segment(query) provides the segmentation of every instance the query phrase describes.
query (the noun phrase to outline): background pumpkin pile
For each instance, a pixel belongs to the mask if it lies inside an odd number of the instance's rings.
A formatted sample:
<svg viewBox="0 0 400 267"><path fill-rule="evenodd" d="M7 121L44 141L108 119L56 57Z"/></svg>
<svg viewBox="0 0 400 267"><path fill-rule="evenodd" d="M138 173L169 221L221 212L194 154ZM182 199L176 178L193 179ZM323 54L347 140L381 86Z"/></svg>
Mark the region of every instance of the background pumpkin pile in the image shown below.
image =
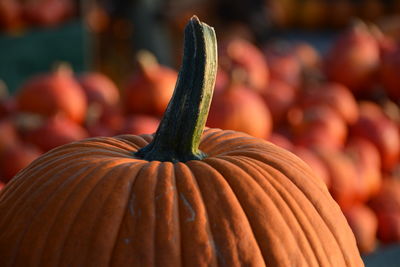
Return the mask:
<svg viewBox="0 0 400 267"><path fill-rule="evenodd" d="M360 251L365 254L373 251L378 243L400 242L400 75L400 46L397 40L383 34L375 27L358 22L338 37L327 54L323 55L307 43L270 42L260 49L247 40L231 38L220 41L219 69L214 96L207 126L242 131L270 141L291 151L310 165L319 178L324 181L333 197L342 209L356 237ZM97 72L75 73L68 66L61 64L54 68L53 72L30 77L14 96L7 95L6 86L1 85L0 114L0 187L12 179L15 174L44 152L64 144L91 136L111 136L124 133L138 134L155 132L162 114L172 94L177 76L176 70L158 64L156 58L144 50L138 54L136 71L120 89L107 77Z"/></svg>

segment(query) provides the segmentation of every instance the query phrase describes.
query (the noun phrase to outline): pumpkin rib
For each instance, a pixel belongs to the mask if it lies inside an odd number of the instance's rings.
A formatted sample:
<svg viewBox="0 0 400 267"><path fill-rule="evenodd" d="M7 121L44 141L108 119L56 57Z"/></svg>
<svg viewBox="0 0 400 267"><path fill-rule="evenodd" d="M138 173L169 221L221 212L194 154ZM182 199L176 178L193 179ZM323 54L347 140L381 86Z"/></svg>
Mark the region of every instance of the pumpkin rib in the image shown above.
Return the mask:
<svg viewBox="0 0 400 267"><path fill-rule="evenodd" d="M302 161L295 155L291 153L284 153L285 156L279 153L279 150L283 151L283 149L275 145L269 146L264 146L260 149L251 149L232 151L223 155L230 156L244 156L253 159L257 160L265 164L270 165L281 171L285 170L288 171L293 168L288 168L290 166L295 166L295 169L301 171L301 175L305 176L312 178L306 181L313 183L313 186L317 186L320 191L324 191L324 194L327 193L329 194L325 196L330 196L330 195L324 182L317 178L310 167ZM287 168L282 168L280 166L283 166ZM287 162L290 161L290 164Z"/></svg>
<svg viewBox="0 0 400 267"><path fill-rule="evenodd" d="M126 134L122 135L119 135L115 137L113 137L124 143L131 147L130 148L130 149L134 148L137 150L136 151L140 148L141 148L149 144L151 140L148 140L151 138L152 140L152 135L131 135Z"/></svg>
<svg viewBox="0 0 400 267"><path fill-rule="evenodd" d="M253 141L251 137L245 136L241 136L243 137L230 138L217 143L212 149L213 155L215 156L223 154L230 151L229 149L227 152L227 148L232 149L235 151L253 147L254 145L250 142L248 141Z"/></svg>
<svg viewBox="0 0 400 267"><path fill-rule="evenodd" d="M51 216L50 223L47 227L43 226L38 229L47 228L45 233L41 233L40 236L46 236L43 239L43 244L40 253L34 253L34 255L38 255L38 262L45 262L49 263L50 261L48 258L47 260L44 252L46 249L46 247L52 247L51 243L55 238L57 231L59 228L57 223L60 219L59 218L64 216L68 210L67 206L71 206L71 198L73 198L75 190L77 187L81 186L84 179L80 179L79 181L71 181L71 183L75 183L75 185L71 185L69 193L65 193L63 201L58 201L54 205L54 198L50 205L52 205L55 213ZM97 168L93 166L92 172L96 172ZM62 192L58 193L57 197L66 191L64 189ZM60 215L60 210L65 211ZM48 210L51 210L51 207L47 207ZM53 244L55 248L58 244ZM36 250L38 246L36 244L35 248ZM32 240L36 240L33 237Z"/></svg>
<svg viewBox="0 0 400 267"><path fill-rule="evenodd" d="M9 266L13 266L16 260L18 260L17 253L19 252L14 250L19 249L19 245L22 241L27 230L31 224L33 218L35 218L38 213L44 208L44 205L39 205L39 203L45 203L49 201L56 192L57 190L52 191L52 193L48 194L46 198L40 201L40 197L44 195L41 191L48 183L44 183L41 187L37 188L38 190L31 195L30 194L26 194L19 199L22 201L28 197L39 202L36 206L36 209L26 216L29 216L26 221L22 221L22 217L15 217L21 213L26 214L23 209L17 209L11 208L14 212L13 216L12 213L3 217L2 219L9 218L9 223L15 227L19 226L14 223L19 221L24 229L18 231L19 238L17 240L14 244L14 249L13 257L11 257L12 261ZM86 171L90 172L90 169L80 169L80 171L75 172L73 176L68 178L72 179L78 176ZM62 178L57 181L59 183L52 186L58 187L63 185L64 183ZM32 210L32 204L28 206L21 206L26 209ZM0 239L3 240L3 236L11 233L10 229L8 232L4 232ZM58 173L54 173L53 176L49 176L52 178L56 178ZM80 165L76 164L77 166L69 167L71 168L79 166ZM29 193L30 189L26 192ZM46 190L51 190L52 188ZM68 174L65 175L68 176Z"/></svg>
<svg viewBox="0 0 400 267"><path fill-rule="evenodd" d="M283 173L282 170L279 170L272 166L267 164L268 165L262 166L265 168L271 168L272 170L276 170L277 174L282 173ZM332 233L332 229L328 226L330 225L326 225L326 221L324 217L323 216L323 221L327 227L328 229L329 227L329 232ZM336 241L331 244L336 245L338 240L337 240L335 235L333 235L334 241ZM303 192L300 188L299 189L295 183L292 184L295 186L300 190L298 191L303 193ZM344 253L345 254L339 246L339 250L344 257ZM337 264L331 262L331 266L337 266ZM311 205L312 208L314 208L313 202ZM327 253L326 256L328 256L332 253ZM317 211L318 214L321 214L320 211ZM306 196L306 199L309 200L311 199L307 198L308 196ZM267 173L271 171L266 170L264 170L268 172ZM329 259L331 258L327 257L325 258L329 258ZM277 183L278 185L280 184L278 183ZM324 266L323 264L322 266ZM314 222L315 224L315 221Z"/></svg>
<svg viewBox="0 0 400 267"><path fill-rule="evenodd" d="M207 235L207 243L214 244L214 239L209 223L209 216L206 207L204 203L204 196L203 196L194 173L188 165L181 163L174 164L175 168L175 172L178 173L178 169L182 173L179 179L185 182L189 181L192 181L193 190L193 194L196 194L199 199L198 203L194 207L197 209L203 209L205 222L204 223L204 228L200 226L195 230L200 231L205 231ZM214 245L210 245L210 259L205 265L211 267L218 266L216 261L217 259ZM199 252L199 247L204 248L199 244L197 244L192 252L196 252L203 256L205 255ZM189 241L193 242L193 238L197 238L198 235L192 237L192 231L190 231ZM192 259L198 259L199 257L197 254L196 257L189 258L189 263L194 264ZM181 183L177 182L177 188L179 188ZM188 253L185 250L185 253L182 253L183 257ZM198 220L194 220L193 223L199 223ZM181 210L179 214L184 214ZM183 225L181 221L180 219L180 225ZM184 258L182 262L186 262ZM181 197L183 202L185 200ZM181 190L178 191L182 194ZM194 215L197 216L198 212ZM200 264L199 264L199 266L204 266ZM183 235L180 236L183 238ZM182 205L179 206L182 207Z"/></svg>
<svg viewBox="0 0 400 267"><path fill-rule="evenodd" d="M241 133L228 130L224 131L220 129L217 129L217 131L213 132L210 137L205 138L205 140L202 140L200 144L200 148L206 151L212 151L214 146L219 143L219 139L224 139L227 137L233 138L235 136L242 136L243 134Z"/></svg>
<svg viewBox="0 0 400 267"><path fill-rule="evenodd" d="M179 211L177 191L175 184L174 164L170 162L162 162L158 168L157 177L154 192L154 199L155 229L154 247L156 252L154 262L155 266L175 267L176 266L181 266L182 259L181 254L181 237L179 223Z"/></svg>
<svg viewBox="0 0 400 267"><path fill-rule="evenodd" d="M76 156L82 157L86 155L93 156L93 150L86 149L93 147L89 147L84 143L78 142L80 143L75 143L66 145L60 150L56 148L50 152L50 151L39 158L33 161L29 166L29 168L25 168L21 173L15 176L14 180L18 179L18 176L22 175L26 172L30 172L38 166L42 169L43 162L46 162L46 166L53 162L60 161L69 160ZM113 155L113 151L108 150L103 147L103 149L94 150L97 154L95 155L100 157L107 156ZM127 153L124 154L120 152L114 156L117 157L126 157ZM82 153L87 150L87 153ZM80 150L76 150L77 147Z"/></svg>
<svg viewBox="0 0 400 267"><path fill-rule="evenodd" d="M44 186L48 183L41 183L41 179L36 179L33 183L28 180L30 179L25 179L23 182L13 181L15 178L11 182L10 186L14 186L14 184L18 187L12 191L15 194L10 194L8 199L4 199L5 197L0 198L0 208L3 203L7 203L11 202L12 204L7 206L6 209L7 212L2 214L3 218L7 217L12 212L16 210L15 207L24 202L24 200L28 196L32 197L31 193L32 189L35 190L38 195L37 190L41 187L38 186ZM74 166L79 166L83 164L79 163L72 165L66 161L64 164L59 165L57 169L68 169L68 167L72 168ZM28 184L31 183L27 190L25 187L25 184ZM46 177L47 171L40 177ZM1 230L4 225L0 224ZM10 201L10 200L15 196L14 200ZM21 194L21 190L26 192L22 193ZM6 194L1 196L7 196Z"/></svg>
<svg viewBox="0 0 400 267"><path fill-rule="evenodd" d="M239 167L247 174L249 170L253 170L253 175L249 175L265 193L267 187L276 195L273 199L273 195L269 196L275 205L282 203L283 207L280 208L276 206L282 215L282 218L294 218L294 222L290 219L291 224L287 224L287 220L284 220L293 236L299 246L297 246L303 256L305 261L307 261L309 266L327 266L319 262L311 245L311 241L302 224L298 217L299 215L293 211L293 207L289 205L287 198L295 202L288 191L283 188L279 183L275 183L276 176L272 174L260 171L260 170L255 163L247 158L242 159L239 157L226 157L226 160ZM300 236L296 236L293 232L293 228L297 226L299 230L300 228L302 233L306 233ZM290 179L286 176L282 178ZM319 265L314 265L316 261ZM297 209L297 211L302 211L301 209ZM249 165L251 169L247 169ZM264 180L260 178L264 176ZM283 215L283 211L287 212Z"/></svg>
<svg viewBox="0 0 400 267"><path fill-rule="evenodd" d="M67 161L64 165L69 165L68 162L70 160L80 156L85 155L82 151L71 150L75 153L58 153L62 155L59 155L51 153L47 153L41 157L30 164L28 168L25 169L15 176L10 182L11 187L14 183L18 184L19 177L23 177L26 172L31 172L30 176L35 176L42 172L45 174L45 171L51 169L52 166L57 164L60 162ZM7 195L0 191L0 202L7 200L1 198L2 194ZM19 184L22 185L31 181L25 180ZM86 155L92 156L89 151ZM18 191L18 188L12 190ZM30 186L35 188L35 185ZM47 158L51 158L48 161ZM46 164L41 163L45 162Z"/></svg>
<svg viewBox="0 0 400 267"><path fill-rule="evenodd" d="M70 237L72 232L77 231L77 236L81 231L78 229L82 228L82 222L87 223L83 218L85 218L85 214L84 210L91 201L96 201L97 197L97 190L101 187L103 183L106 183L108 179L113 180L112 173L117 168L121 167L120 163L115 165L116 166L106 168L107 172L98 171L102 174L97 181L91 183L95 183L89 186L92 187L81 200L79 205L79 209L75 211L75 214L73 215L68 228L65 233L65 238L64 238L59 250L64 252L58 257L57 264L54 266L59 266L60 262L64 263L68 262L68 259L73 258L77 251L76 245L70 243ZM107 202L105 198L102 199L103 204ZM96 210L101 214L101 209L99 208ZM91 207L96 207L99 205L89 205ZM80 222L75 218L82 218ZM92 237L88 236L88 238L83 240L88 240ZM92 223L97 223L95 219ZM90 218L97 217L95 216L90 216ZM91 212L91 209L85 212ZM93 229L92 227L88 227L88 229ZM84 234L87 232L82 232L81 235ZM92 231L90 232L97 233L96 231ZM107 242L111 247L111 243ZM71 255L67 256L69 252ZM84 215L78 216L83 213ZM103 191L100 192L103 194ZM112 194L112 191L109 192ZM81 252L79 249L79 253ZM68 264L65 266L69 266Z"/></svg>
<svg viewBox="0 0 400 267"><path fill-rule="evenodd" d="M332 222L339 218L330 217L325 219L326 224L328 227L331 233L333 233L335 238L336 242L341 250L345 262L347 266L353 266L353 264L349 258L347 253L343 252L343 247L349 247L345 244L355 243L354 235L343 235L336 232L337 228ZM269 166L275 169L281 173L285 173L289 170L279 167L281 165L285 166L287 163L278 164L268 159L264 159L268 162L258 159L253 154L253 157L249 156L249 158L257 160L266 164L265 166ZM333 200L328 201L328 198L331 198L329 193L324 193L320 196L327 200L322 202L330 203L331 205L330 209L334 209L337 211L336 214L342 214L342 213L338 205ZM295 185L309 198L310 196L316 194L310 191L310 186L302 185L299 181L295 180L296 181ZM322 209L327 209L327 208L320 206L320 202L313 203L318 205L312 205L317 211L320 215L322 213ZM351 231L344 217L343 218L339 225L345 225L348 229L345 231L351 232ZM258 157L264 158L265 155ZM359 263L354 265L358 267ZM341 238L346 238L345 241ZM299 169L303 171L305 169ZM327 213L328 216L331 213ZM353 249L357 248L353 246ZM304 174L301 175L304 177Z"/></svg>
<svg viewBox="0 0 400 267"><path fill-rule="evenodd" d="M88 238L88 244L93 245L93 250L89 246L85 246L90 254L89 253L85 260L84 266L101 266L102 262L106 262L111 261L114 245L118 237L119 227L123 219L123 218L129 198L129 194L130 190L124 190L127 184L133 184L136 179L136 175L131 175L132 171L131 167L132 163L125 163L114 167L115 172L117 172L117 168L121 169L119 173L111 174L109 179L105 175L102 180L107 179L113 181L109 195L105 198L103 203L94 217L93 221L92 234ZM132 164L140 166L132 169L139 171L142 167L141 163ZM127 197L121 197L121 189ZM104 257L103 259L99 259L99 255ZM118 202L119 204L119 210L117 213ZM98 243L104 246L103 247L99 247ZM107 256L105 252L109 252ZM105 192L102 189L102 194ZM119 191L115 189L120 188ZM112 226L113 230L109 228Z"/></svg>
<svg viewBox="0 0 400 267"><path fill-rule="evenodd" d="M209 206L206 205L206 198L202 189L199 183L198 176L197 176L195 171L191 165L191 163L196 162L201 162L199 161L190 161L185 164L185 165L189 170L192 175L192 176L197 187L198 192L200 196L202 205L204 206L205 214L205 215L209 222L211 221L210 216ZM211 248L212 254L216 262L216 266L221 266L220 262L221 258L220 254L217 249L216 244L215 234L213 230L211 225L207 222L209 238L209 243Z"/></svg>
<svg viewBox="0 0 400 267"><path fill-rule="evenodd" d="M252 175L253 179L259 179L258 176L267 178L264 179L271 188L278 194L280 199L287 205L289 214L296 220L297 226L301 228L303 233L307 233L302 236L306 239L306 243L304 240L298 240L299 244L303 245L307 244L310 249L314 252L319 250L319 245L321 244L321 240L317 238L317 234L311 226L310 229L305 229L303 223L310 223L307 225L312 225L311 221L305 213L303 217L307 217L306 220L298 218L299 215L292 211L302 211L302 208L297 203L295 199L293 198L291 193L286 190L284 186L277 182L275 182L276 174L272 174L258 167L256 163L248 158L232 157L228 157L225 159L237 165L242 165L239 167L246 169L250 166L260 175L256 176ZM325 262L321 262L321 259L327 258L328 252L323 245L322 247L321 245L324 255L318 255L318 257L313 253L305 255L305 258L308 259L313 256L315 261L319 261L317 266L327 266ZM266 186L262 184L262 181L255 181L263 188ZM290 180L290 178L285 176L286 180ZM310 261L308 265L313 266ZM288 228L293 229L292 226ZM287 191L284 193L281 191ZM315 244L317 239L317 243L319 244ZM301 251L304 252L303 248ZM309 204L312 206L312 203Z"/></svg>
<svg viewBox="0 0 400 267"><path fill-rule="evenodd" d="M121 233L123 222L124 222L128 212L131 201L133 189L135 185L136 179L140 174L146 164L147 163L136 163L134 164L138 166L138 169L134 175L132 175L134 180L131 183L129 187L129 191L128 196L124 210L124 212L121 218L121 222L118 224L118 228L115 239L113 243L113 247L111 250L111 256L107 266L111 266L114 260L113 260L118 243L119 238Z"/></svg>
<svg viewBox="0 0 400 267"><path fill-rule="evenodd" d="M117 249L115 251L113 264L116 266L154 266L155 256L155 234L156 220L154 196L157 181L158 169L161 162L153 161L145 164L140 172L137 176L130 199L128 216L124 220L118 240L124 239L125 236L129 238L134 237L133 242L125 243L120 242Z"/></svg>
<svg viewBox="0 0 400 267"><path fill-rule="evenodd" d="M135 180L131 188L127 201L127 205L122 222L119 226L116 242L114 244L111 260L108 266L154 266L154 226L155 216L153 202L154 196L153 192L155 188L157 169L161 162L147 162L143 161L144 163L135 176Z"/></svg>
<svg viewBox="0 0 400 267"><path fill-rule="evenodd" d="M201 161L191 161L186 163L194 174L199 185L199 188L203 196L205 195L208 197L203 197L209 220L215 222L209 226L214 239L214 249L218 261L218 265L225 266L265 266L265 262L257 243L256 239L249 223L246 218L246 214L240 208L240 204L234 193L225 179L218 171L208 164L208 160Z"/></svg>
<svg viewBox="0 0 400 267"><path fill-rule="evenodd" d="M74 211L75 213L73 217L68 225L64 225L64 229L66 229L65 236L66 238L62 239L62 241L59 245L58 250L54 253L51 255L55 257L55 261L58 263L54 265L57 266L62 266L61 263L62 255L65 255L65 246L71 231L72 227L76 221L76 219L78 215L82 209L85 203L91 195L93 191L97 189L97 187L105 176L107 176L113 169L114 168L109 168L108 170L99 177L99 176L87 176L92 178L90 179L83 179L82 182L86 182L91 185L91 186L88 191L80 202L79 208ZM81 189L83 186L81 182L80 187ZM93 177L97 178L93 180ZM82 194L82 190L80 193ZM96 171L98 172L97 168ZM108 168L103 168L106 169ZM59 255L54 255L57 254Z"/></svg>
<svg viewBox="0 0 400 267"><path fill-rule="evenodd" d="M126 136L123 139L124 135L118 135L114 137L94 137L72 143L73 144L95 145L99 145L100 147L104 148L105 146L123 150L131 149L132 148L132 144L139 145L143 142L144 143L146 142L139 136L131 136L130 140L131 139L136 140L136 142L127 143L125 140L127 139Z"/></svg>
<svg viewBox="0 0 400 267"><path fill-rule="evenodd" d="M271 233L261 233L267 230L260 225L255 224L256 221L249 219L255 217L260 218L260 215L256 216L252 216L251 214L260 210L255 206L255 203L271 203L267 210L271 212L271 208L275 208L274 216L274 220L279 219L281 223L279 223L280 228L290 229L290 228L283 216L282 216L276 203L276 199L271 195L266 193L263 187L253 179L255 177L250 177L246 171L245 171L236 164L226 160L226 158L219 157L210 159L207 162L220 173L226 180L238 199L242 209L246 215L254 235L261 250L264 259L269 259L272 265L278 262L287 266L289 266L294 263L288 261L288 256L284 254L284 258L275 259L272 255L265 254L268 250L268 252L272 251L271 247L266 247L262 244L265 244L264 240L257 240L257 236L267 236L272 239L277 238L276 242L285 242L280 239L285 235L281 235L270 232ZM254 200L254 204L248 203L251 197L239 196L241 192L237 188L241 189L242 187L246 185L250 186L250 184L255 187L247 188L246 192L252 192L252 197L260 197L264 198L263 201L258 201ZM299 252L303 260L307 261L307 259L303 253L303 250L298 247L298 242L295 242L295 236L291 234L287 237L294 242L291 242L295 247L294 251ZM235 172L240 178L236 179L235 176L228 173L236 168ZM243 172L239 176L238 173L238 169ZM246 179L246 182L243 182L238 179ZM275 189L272 186L272 193ZM244 206L247 202L249 205ZM269 200L267 202L265 198ZM258 232L253 232L258 230Z"/></svg>

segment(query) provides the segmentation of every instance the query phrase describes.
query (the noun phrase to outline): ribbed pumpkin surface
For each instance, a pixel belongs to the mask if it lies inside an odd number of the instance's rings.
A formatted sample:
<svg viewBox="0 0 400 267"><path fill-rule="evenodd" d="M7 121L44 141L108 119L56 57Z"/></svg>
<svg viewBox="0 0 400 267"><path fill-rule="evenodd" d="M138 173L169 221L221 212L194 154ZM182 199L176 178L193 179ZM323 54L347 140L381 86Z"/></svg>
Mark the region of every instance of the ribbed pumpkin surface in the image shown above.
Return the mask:
<svg viewBox="0 0 400 267"><path fill-rule="evenodd" d="M258 266L363 266L353 236L338 206L331 197L320 179L315 178L310 169L295 156L274 145L238 132L207 129L203 135L200 149L210 155L205 160L181 163L146 161L134 158L131 153L146 145L153 137L149 135L139 136L127 135L110 138L95 138L73 143L54 149L37 160L13 179L0 195L0 266L97 266Z"/></svg>

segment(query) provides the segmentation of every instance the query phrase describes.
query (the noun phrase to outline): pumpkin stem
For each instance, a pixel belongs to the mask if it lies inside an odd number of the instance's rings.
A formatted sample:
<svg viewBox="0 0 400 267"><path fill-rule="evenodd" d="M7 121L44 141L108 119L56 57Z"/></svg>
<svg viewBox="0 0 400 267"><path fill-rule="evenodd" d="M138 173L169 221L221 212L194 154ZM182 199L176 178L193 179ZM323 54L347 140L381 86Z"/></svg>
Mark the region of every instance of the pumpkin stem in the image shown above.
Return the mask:
<svg viewBox="0 0 400 267"><path fill-rule="evenodd" d="M183 162L203 159L206 155L199 148L200 141L207 118L212 97L215 83L217 68L217 46L215 33L213 28L199 21L197 17L193 16L185 27L183 63L180 70L174 93L170 101L152 142L134 154L136 156L149 161L160 161Z"/></svg>

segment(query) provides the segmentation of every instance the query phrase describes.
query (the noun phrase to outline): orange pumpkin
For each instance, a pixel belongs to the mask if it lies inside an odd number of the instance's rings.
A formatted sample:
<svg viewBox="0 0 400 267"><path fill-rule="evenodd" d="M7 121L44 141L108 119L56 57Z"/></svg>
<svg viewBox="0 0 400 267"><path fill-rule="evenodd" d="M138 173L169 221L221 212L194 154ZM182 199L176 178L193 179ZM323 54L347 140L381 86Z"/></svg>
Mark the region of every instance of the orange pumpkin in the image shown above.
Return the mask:
<svg viewBox="0 0 400 267"><path fill-rule="evenodd" d="M85 95L82 89L74 77L71 69L64 64L58 66L56 70L52 73L48 73L36 76L28 80L20 89L16 97L17 106L19 111L39 114L45 116L52 116L60 113L74 121L79 123L83 122L86 114L87 104Z"/></svg>
<svg viewBox="0 0 400 267"><path fill-rule="evenodd" d="M123 123L122 128L116 133L119 134L129 134L138 135L148 133L155 133L160 122L160 120L156 117L145 115L135 114L137 115L130 115L126 117Z"/></svg>
<svg viewBox="0 0 400 267"><path fill-rule="evenodd" d="M372 83L379 65L380 57L379 45L375 38L371 33L366 25L361 22L357 22L347 31L341 34L328 52L325 59L325 70L328 77L331 80L345 85L355 93L359 94L364 93L366 89L368 90Z"/></svg>
<svg viewBox="0 0 400 267"><path fill-rule="evenodd" d="M361 253L368 253L372 252L375 248L377 244L377 237L376 237L378 226L378 221L377 217L373 211L367 206L363 204L358 204L360 205L355 205L343 211L346 218L347 219L352 230L355 235L358 247Z"/></svg>
<svg viewBox="0 0 400 267"><path fill-rule="evenodd" d="M324 185L298 157L270 143L239 132L208 129L203 132L216 74L216 44L214 30L193 17L185 30L185 56L174 95L155 135L104 137L75 142L55 149L41 157L13 179L0 193L0 258L4 267L11 266L220 266L363 266L352 232L343 215Z"/></svg>
<svg viewBox="0 0 400 267"><path fill-rule="evenodd" d="M381 164L380 155L378 150L375 145L366 139L360 138L350 138L347 143L344 151L352 160L357 170L357 195L360 200L364 202L368 200L372 196L377 194L380 188L382 181L381 168Z"/></svg>
<svg viewBox="0 0 400 267"><path fill-rule="evenodd" d="M0 174L2 181L6 183L12 179L19 171L26 167L34 160L39 157L43 153L39 149L31 145L25 144L18 142L19 143L14 143L6 147L0 154Z"/></svg>
<svg viewBox="0 0 400 267"><path fill-rule="evenodd" d="M89 104L97 103L104 108L113 107L119 103L120 99L119 90L115 83L109 78L105 75L99 72L87 72L79 76L78 80L87 98Z"/></svg>
<svg viewBox="0 0 400 267"><path fill-rule="evenodd" d="M313 149L316 153L316 154L322 161L328 172L330 185L329 189L331 194L336 201L343 210L353 205L358 201L356 193L357 193L357 187L358 183L357 178L357 172L356 168L354 164L348 156L342 151L337 149L333 149L328 147L317 147Z"/></svg>
<svg viewBox="0 0 400 267"><path fill-rule="evenodd" d="M390 119L383 111L379 105L370 101L359 101L359 118L350 129L351 136L364 138L370 141L378 148L381 158L381 166L384 171L391 171L397 164L400 158L400 138L399 131L395 122Z"/></svg>
<svg viewBox="0 0 400 267"><path fill-rule="evenodd" d="M140 51L137 56L139 68L138 72L133 75L125 89L124 94L124 104L126 112L130 114L133 113L140 113L150 115L159 116L163 114L171 97L172 96L177 75L176 71L163 65L160 65L154 55L147 51Z"/></svg>
<svg viewBox="0 0 400 267"><path fill-rule="evenodd" d="M308 88L301 97L301 104L304 106L321 105L325 105L329 106L337 112L343 119L347 124L353 124L357 120L358 116L358 107L357 102L354 96L350 90L345 86L339 83L331 82L326 82L314 87Z"/></svg>
<svg viewBox="0 0 400 267"><path fill-rule="evenodd" d="M267 138L271 132L273 123L271 113L260 95L248 88L240 84L232 84L225 88L215 92L211 109L210 116L208 117L207 126L216 128L227 129L244 132L253 136L260 138Z"/></svg>
<svg viewBox="0 0 400 267"><path fill-rule="evenodd" d="M381 188L378 194L372 198L369 204L376 214L378 219L378 226L377 235L379 239L382 243L398 243L400 240L400 182L398 177L393 176L389 175L384 177Z"/></svg>
<svg viewBox="0 0 400 267"><path fill-rule="evenodd" d="M36 127L30 129L26 129L24 135L24 139L30 143L35 145L44 151L47 151L56 147L62 145L75 141L88 137L88 134L85 128L78 124L64 117L60 116L55 116L43 121Z"/></svg>
<svg viewBox="0 0 400 267"><path fill-rule="evenodd" d="M267 63L261 50L254 45L250 42L243 39L236 38L229 41L224 49L222 49L223 55L222 65L229 65L225 67L229 70L227 71L232 71L237 68L240 68L245 73L246 77L246 86L255 90L259 92L265 91L268 85L269 79L269 72Z"/></svg>

